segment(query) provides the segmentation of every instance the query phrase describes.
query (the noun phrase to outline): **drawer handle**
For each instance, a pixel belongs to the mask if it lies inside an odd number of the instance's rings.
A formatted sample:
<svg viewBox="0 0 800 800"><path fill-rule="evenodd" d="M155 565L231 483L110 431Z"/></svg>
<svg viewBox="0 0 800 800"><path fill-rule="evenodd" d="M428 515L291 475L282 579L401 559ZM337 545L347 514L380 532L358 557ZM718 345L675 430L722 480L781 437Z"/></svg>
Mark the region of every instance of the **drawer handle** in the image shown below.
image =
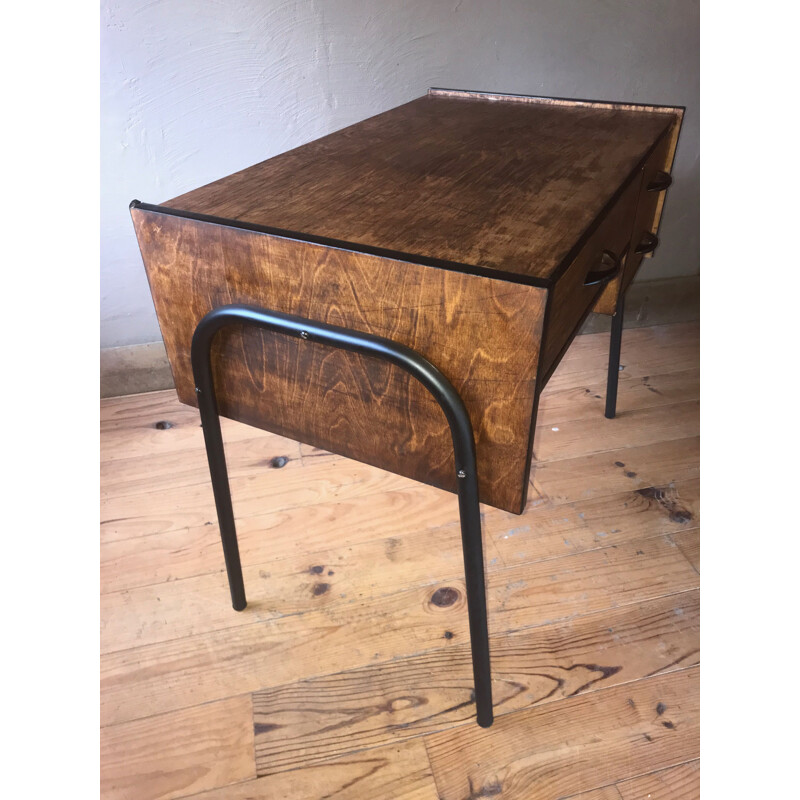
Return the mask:
<svg viewBox="0 0 800 800"><path fill-rule="evenodd" d="M643 255L651 253L655 250L659 243L659 237L650 232L646 232L634 252L639 255Z"/></svg>
<svg viewBox="0 0 800 800"><path fill-rule="evenodd" d="M672 177L668 172L658 171L653 179L647 186L647 191L652 192L660 192L665 190L672 184Z"/></svg>
<svg viewBox="0 0 800 800"><path fill-rule="evenodd" d="M604 250L600 260L600 265L606 265L611 264L606 269L592 270L587 274L584 282L584 286L591 286L607 282L615 277L619 273L621 265L621 261L619 257L609 250Z"/></svg>

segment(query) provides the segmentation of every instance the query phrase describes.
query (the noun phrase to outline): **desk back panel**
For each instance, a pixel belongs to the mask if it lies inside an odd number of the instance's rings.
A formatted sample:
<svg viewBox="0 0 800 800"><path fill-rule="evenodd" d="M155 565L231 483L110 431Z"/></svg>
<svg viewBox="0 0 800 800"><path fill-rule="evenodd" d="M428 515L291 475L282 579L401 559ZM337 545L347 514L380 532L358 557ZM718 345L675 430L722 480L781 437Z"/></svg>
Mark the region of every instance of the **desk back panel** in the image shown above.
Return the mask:
<svg viewBox="0 0 800 800"><path fill-rule="evenodd" d="M476 433L480 501L520 514L525 506L528 482L528 460L536 395L536 380L547 290L537 287L390 259L134 207L131 211L179 398L185 404L196 405L189 346L197 322L213 308L232 303L252 304L386 337L411 347L435 364L453 384L465 402ZM239 327L220 332L211 353L221 415L452 491L457 490L452 445L444 414L426 390L399 368L359 355L273 333Z"/></svg>

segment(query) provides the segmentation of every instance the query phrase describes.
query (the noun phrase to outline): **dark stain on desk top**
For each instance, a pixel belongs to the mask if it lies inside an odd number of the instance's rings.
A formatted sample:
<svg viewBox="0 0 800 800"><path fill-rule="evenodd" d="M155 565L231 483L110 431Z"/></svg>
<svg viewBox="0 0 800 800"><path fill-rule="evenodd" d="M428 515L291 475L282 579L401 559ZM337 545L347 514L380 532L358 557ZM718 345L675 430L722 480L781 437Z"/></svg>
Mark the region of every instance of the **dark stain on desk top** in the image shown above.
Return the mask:
<svg viewBox="0 0 800 800"><path fill-rule="evenodd" d="M573 249L675 121L674 110L655 107L632 108L600 104L563 104L535 98L504 98L433 90L429 94L168 201L163 206L183 212L332 239L357 249L372 248L473 267L507 279L547 284L570 257Z"/></svg>

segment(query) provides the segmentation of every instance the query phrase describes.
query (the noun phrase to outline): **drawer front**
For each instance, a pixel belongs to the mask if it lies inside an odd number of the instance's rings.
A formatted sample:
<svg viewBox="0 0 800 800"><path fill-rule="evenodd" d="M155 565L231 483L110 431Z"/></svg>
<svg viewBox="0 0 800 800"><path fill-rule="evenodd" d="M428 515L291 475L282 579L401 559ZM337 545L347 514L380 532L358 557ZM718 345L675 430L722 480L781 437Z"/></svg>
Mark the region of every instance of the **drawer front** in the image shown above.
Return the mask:
<svg viewBox="0 0 800 800"><path fill-rule="evenodd" d="M629 185L556 284L552 291L545 335L542 366L546 377L552 372L586 314L593 306L609 281L624 270L626 257L631 241L637 202L639 196L642 177L640 173Z"/></svg>
<svg viewBox="0 0 800 800"><path fill-rule="evenodd" d="M607 285L594 308L597 313L614 314L620 291L625 291L633 279L644 257L651 257L658 244L657 229L665 192L671 180L667 170L670 161L672 138L668 132L663 137L643 167L643 177L638 200L630 249L624 270L620 276Z"/></svg>

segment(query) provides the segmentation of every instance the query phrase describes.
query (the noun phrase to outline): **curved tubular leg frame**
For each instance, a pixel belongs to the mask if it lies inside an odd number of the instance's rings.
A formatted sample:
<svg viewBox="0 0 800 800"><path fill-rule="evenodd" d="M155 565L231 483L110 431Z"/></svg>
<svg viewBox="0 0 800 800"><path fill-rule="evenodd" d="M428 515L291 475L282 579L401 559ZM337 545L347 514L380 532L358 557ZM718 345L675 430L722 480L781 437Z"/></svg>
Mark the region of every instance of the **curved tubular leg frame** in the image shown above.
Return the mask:
<svg viewBox="0 0 800 800"><path fill-rule="evenodd" d="M192 339L191 356L195 385L208 458L233 606L238 611L247 607L227 471L210 359L211 347L215 334L228 325L249 325L381 359L406 370L428 389L445 413L452 435L458 484L458 494L478 725L489 727L493 720L491 681L483 555L474 437L469 417L460 396L445 376L427 360L412 349L388 339L269 310L236 304L220 307L207 314L199 323Z"/></svg>
<svg viewBox="0 0 800 800"><path fill-rule="evenodd" d="M608 371L605 413L606 418L613 419L616 413L616 407L622 335L624 311L624 294L620 293L614 315L612 316Z"/></svg>

